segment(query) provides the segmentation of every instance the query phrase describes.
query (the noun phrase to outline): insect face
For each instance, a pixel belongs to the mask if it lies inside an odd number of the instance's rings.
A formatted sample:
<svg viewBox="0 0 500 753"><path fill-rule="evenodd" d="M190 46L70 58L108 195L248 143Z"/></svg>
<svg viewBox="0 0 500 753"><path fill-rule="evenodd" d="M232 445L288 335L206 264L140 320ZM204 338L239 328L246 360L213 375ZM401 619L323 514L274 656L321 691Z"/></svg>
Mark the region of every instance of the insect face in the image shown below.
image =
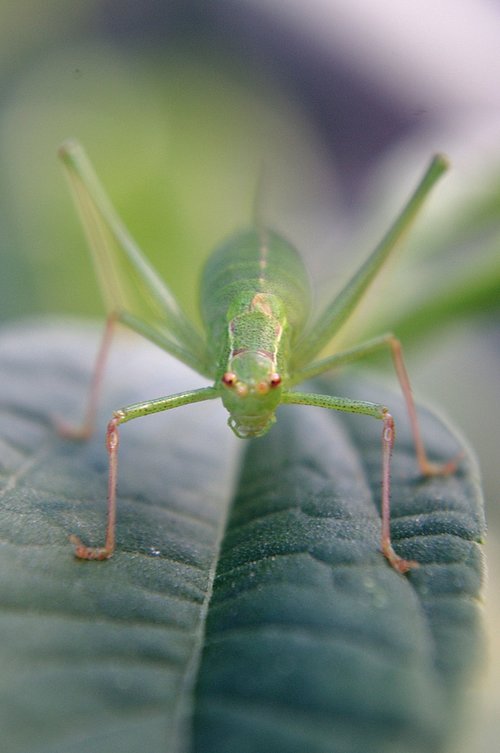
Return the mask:
<svg viewBox="0 0 500 753"><path fill-rule="evenodd" d="M221 397L224 405L230 414L228 424L236 435L241 438L254 437L260 436L266 433L275 421L274 411L280 402L281 390L281 377L275 370L275 365L272 359L265 355L254 351L245 351L236 355L231 359L229 368L223 375L221 380L223 388Z"/></svg>

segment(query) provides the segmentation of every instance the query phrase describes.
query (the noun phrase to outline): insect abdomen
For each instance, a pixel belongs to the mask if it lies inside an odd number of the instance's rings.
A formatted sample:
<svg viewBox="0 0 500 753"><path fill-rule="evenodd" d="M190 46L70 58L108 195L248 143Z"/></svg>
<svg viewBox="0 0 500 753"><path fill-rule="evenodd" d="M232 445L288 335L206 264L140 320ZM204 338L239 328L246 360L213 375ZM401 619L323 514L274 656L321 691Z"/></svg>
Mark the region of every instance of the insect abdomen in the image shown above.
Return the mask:
<svg viewBox="0 0 500 753"><path fill-rule="evenodd" d="M200 301L202 317L210 340L218 341L226 325L228 312L237 305L238 300L247 301L259 293L271 294L280 300L293 336L303 328L309 314L311 293L309 281L305 267L298 253L285 239L270 230L262 232L255 229L237 233L219 247L208 260L202 277Z"/></svg>

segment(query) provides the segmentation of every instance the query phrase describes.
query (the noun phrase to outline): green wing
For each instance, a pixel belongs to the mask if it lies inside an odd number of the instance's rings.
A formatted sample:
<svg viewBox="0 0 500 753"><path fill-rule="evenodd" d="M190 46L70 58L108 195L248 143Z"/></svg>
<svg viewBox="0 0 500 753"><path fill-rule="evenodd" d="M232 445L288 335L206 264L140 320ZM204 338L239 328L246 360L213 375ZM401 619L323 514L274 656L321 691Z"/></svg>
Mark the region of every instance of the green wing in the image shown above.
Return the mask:
<svg viewBox="0 0 500 753"><path fill-rule="evenodd" d="M73 139L64 143L59 150L59 155L63 163L82 222L92 254L94 265L108 313L115 313L122 322L152 341L189 366L205 376L212 376L207 366L206 345L202 337L182 311L175 297L144 257L121 221L98 179L81 145Z"/></svg>

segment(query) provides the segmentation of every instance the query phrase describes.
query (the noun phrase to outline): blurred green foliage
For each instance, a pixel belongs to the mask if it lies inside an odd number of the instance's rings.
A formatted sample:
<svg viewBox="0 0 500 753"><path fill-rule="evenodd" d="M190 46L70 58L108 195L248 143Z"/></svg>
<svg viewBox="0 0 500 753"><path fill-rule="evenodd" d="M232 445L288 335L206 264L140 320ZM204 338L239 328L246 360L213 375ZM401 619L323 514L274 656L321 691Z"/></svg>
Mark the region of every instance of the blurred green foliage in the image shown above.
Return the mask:
<svg viewBox="0 0 500 753"><path fill-rule="evenodd" d="M56 159L57 146L68 137L76 137L84 144L107 190L138 243L168 281L192 315L196 315L196 291L201 261L224 235L251 221L254 197L263 165L267 171L265 197L272 195L272 184L287 186L314 183L319 163L305 118L268 83L202 43L195 48L181 44L160 50L158 46L119 47L84 30L93 21L94 4L76 3L77 13L57 15L58 31L54 37L49 17L36 20L40 37L10 47L10 65L17 55L26 54L25 64L7 78L9 84L0 115L0 220L2 224L2 274L0 282L0 319L28 313L59 312L87 314L102 311L82 234ZM27 18L4 11L13 26L23 31ZM49 16L56 9L52 2L44 12Z"/></svg>
<svg viewBox="0 0 500 753"><path fill-rule="evenodd" d="M398 165L409 181L390 181L371 192L390 201L386 216L380 198L370 212L383 218L376 222L337 203L331 169L309 118L262 68L252 71L229 44L213 45L193 28L188 35L171 36L165 43L146 38L127 45L126 37L107 33L113 5L102 0L89 3L75 2L69 14L61 1L52 0L41 8L31 1L16 9L5 2L1 8L0 129L0 213L1 233L0 320L30 313L100 314L102 310L82 234L56 159L57 146L68 137L76 137L83 143L114 204L140 246L193 316L197 316L197 286L202 261L226 234L251 221L258 187L258 210L294 240L330 297L339 277L368 252L394 216L425 163L409 152L407 164ZM375 287L376 307L370 306L370 328L380 331L398 323L407 343L418 333L428 335L443 323L498 306L499 185L494 167L481 186L469 186L459 200L443 185L437 189L448 201L432 196L440 211L426 214L416 227L412 249L395 269L395 283L388 293ZM165 13L180 14L179 7L172 2ZM368 226L368 236L353 230ZM471 271L471 247L474 251L474 267Z"/></svg>

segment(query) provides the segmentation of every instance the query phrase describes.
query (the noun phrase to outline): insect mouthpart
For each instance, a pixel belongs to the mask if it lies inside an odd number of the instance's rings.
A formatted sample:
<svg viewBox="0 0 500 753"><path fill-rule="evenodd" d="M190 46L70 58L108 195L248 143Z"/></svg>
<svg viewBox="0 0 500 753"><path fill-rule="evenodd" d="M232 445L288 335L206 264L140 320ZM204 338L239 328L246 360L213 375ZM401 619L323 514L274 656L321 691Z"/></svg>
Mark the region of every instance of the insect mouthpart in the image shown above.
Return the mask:
<svg viewBox="0 0 500 753"><path fill-rule="evenodd" d="M250 416L240 417L236 418L232 415L228 420L228 425L237 437L245 439L245 438L260 437L267 433L276 420L274 413L263 418Z"/></svg>

